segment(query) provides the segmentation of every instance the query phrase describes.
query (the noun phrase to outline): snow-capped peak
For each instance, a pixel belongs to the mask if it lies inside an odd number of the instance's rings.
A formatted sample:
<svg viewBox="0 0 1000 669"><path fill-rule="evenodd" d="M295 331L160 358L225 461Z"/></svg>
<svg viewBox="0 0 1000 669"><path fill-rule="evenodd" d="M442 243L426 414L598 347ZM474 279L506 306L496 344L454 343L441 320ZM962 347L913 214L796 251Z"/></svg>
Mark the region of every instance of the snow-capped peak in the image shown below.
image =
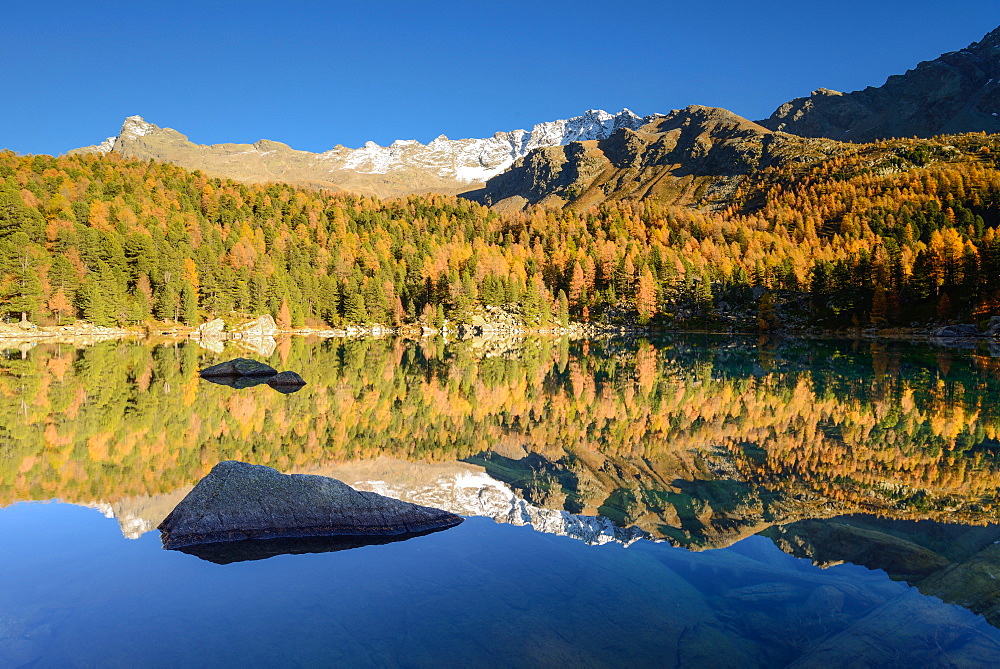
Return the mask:
<svg viewBox="0 0 1000 669"><path fill-rule="evenodd" d="M384 175L394 172L432 176L431 183L451 182L464 188L467 184L485 181L501 173L534 149L565 145L572 142L605 139L623 128L638 129L660 115L641 117L626 108L616 114L591 108L580 116L536 124L529 130L520 129L498 132L490 137L453 140L442 134L425 145L413 139L398 139L385 147L371 140L355 150L340 146L318 154L302 151L295 151L295 171L310 181L324 180L336 183L343 172L372 175ZM186 167L204 169L221 158L229 166L234 156L255 152L262 156L281 155L274 178L288 178L289 168L286 146L262 140L248 149L229 145L197 146L192 144L193 153L176 162ZM102 153L120 151L134 157L147 155L149 139L135 143L136 139L163 132L168 132L136 115L126 118L118 138L110 138L100 145L81 150ZM171 155L155 154L157 159L172 161ZM187 139L178 135L178 141Z"/></svg>
<svg viewBox="0 0 1000 669"><path fill-rule="evenodd" d="M659 116L640 117L627 108L616 114L600 110L592 109L577 117L536 124L529 132L522 129L497 133L488 138L451 140L442 134L424 146L415 140L397 140L385 148L369 140L362 148L348 152L342 168L366 174L385 174L394 170L409 168L427 169L442 177L453 178L465 183L484 181L506 170L516 160L536 148L565 145L571 142L605 139L621 128L637 129Z"/></svg>
<svg viewBox="0 0 1000 669"><path fill-rule="evenodd" d="M158 129L156 126L147 122L140 116L135 115L129 117L124 121L121 132L119 136L134 138L144 136L150 134Z"/></svg>
<svg viewBox="0 0 1000 669"><path fill-rule="evenodd" d="M649 539L651 535L636 527L619 527L607 518L572 514L564 510L540 508L531 504L520 497L506 484L491 477L485 472L461 472L456 474L442 476L423 485L401 485L379 480L354 481L349 484L356 489L369 491L413 503L444 509L460 515L491 517L497 522L521 526L528 525L537 531L575 538L592 545L615 543L627 546L640 539Z"/></svg>

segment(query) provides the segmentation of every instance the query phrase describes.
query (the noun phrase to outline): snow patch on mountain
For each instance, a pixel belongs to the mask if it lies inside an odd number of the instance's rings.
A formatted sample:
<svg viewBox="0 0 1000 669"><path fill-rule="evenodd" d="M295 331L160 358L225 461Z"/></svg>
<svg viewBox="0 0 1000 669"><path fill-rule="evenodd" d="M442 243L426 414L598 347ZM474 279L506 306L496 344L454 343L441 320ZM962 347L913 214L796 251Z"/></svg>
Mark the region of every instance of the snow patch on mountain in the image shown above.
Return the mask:
<svg viewBox="0 0 1000 669"><path fill-rule="evenodd" d="M137 115L126 118L119 137L137 138L150 134L160 129L155 125L147 122L140 116Z"/></svg>
<svg viewBox="0 0 1000 669"><path fill-rule="evenodd" d="M137 514L128 512L108 502L100 501L83 505L91 508L95 508L107 518L112 519L117 518L123 535L129 539L135 539L156 528L159 522L154 522Z"/></svg>
<svg viewBox="0 0 1000 669"><path fill-rule="evenodd" d="M153 158L208 172L246 178L247 173L270 180L278 179L341 182L347 174L371 176L391 175L386 179L373 179L375 183L393 184L397 175L402 177L401 183L414 184L423 174L430 178L431 189L454 187L458 190L465 189L467 184L482 183L506 170L517 160L537 148L564 145L571 142L606 139L622 128L638 129L661 115L641 117L626 108L616 114L591 109L581 116L537 124L529 131L521 129L496 133L489 138L453 140L442 134L425 145L414 139L398 139L385 147L371 141L356 149L338 146L321 153L295 150L279 142L261 140L251 145L230 144L196 145L175 130L159 127L136 115L126 119L118 136L96 145L73 150L68 153L102 153L117 152L130 157Z"/></svg>
<svg viewBox="0 0 1000 669"><path fill-rule="evenodd" d="M113 136L107 138L102 142L96 146L96 152L104 154L111 152L113 150L117 137Z"/></svg>
<svg viewBox="0 0 1000 669"><path fill-rule="evenodd" d="M500 523L531 527L537 531L579 539L590 545L616 543L627 546L640 539L650 539L649 535L638 527L621 528L605 517L576 515L563 510L547 509L534 506L517 496L509 486L494 479L484 472L462 472L455 475L442 476L428 485L403 486L375 480L352 482L352 487L413 503L443 509L459 515L489 517Z"/></svg>
<svg viewBox="0 0 1000 669"><path fill-rule="evenodd" d="M484 181L506 170L519 158L536 148L565 145L571 142L605 139L621 128L636 129L654 120L658 115L641 117L626 108L616 115L600 110L589 110L581 116L537 124L529 132L521 129L505 132L499 132L489 138L452 140L442 135L425 145L413 140L398 140L385 147L370 141L357 150L349 150L340 169L347 169L366 174L386 174L396 169L416 168L433 172L440 176L468 183ZM334 149L322 155L343 158L346 151Z"/></svg>

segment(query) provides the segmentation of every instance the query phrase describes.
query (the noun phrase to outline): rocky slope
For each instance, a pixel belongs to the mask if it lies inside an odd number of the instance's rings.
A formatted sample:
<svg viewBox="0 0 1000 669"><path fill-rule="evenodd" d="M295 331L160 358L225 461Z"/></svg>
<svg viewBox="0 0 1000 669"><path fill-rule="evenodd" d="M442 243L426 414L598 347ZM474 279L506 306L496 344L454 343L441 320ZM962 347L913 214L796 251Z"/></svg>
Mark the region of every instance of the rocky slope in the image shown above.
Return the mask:
<svg viewBox="0 0 1000 669"><path fill-rule="evenodd" d="M846 94L822 88L805 97L794 99L782 105L767 119L759 122L761 126L806 137L825 137L843 141L866 142L893 137L930 137L935 135L977 131L1000 133L1000 27L962 50L945 54L934 60L922 62L904 74L890 76L884 85Z"/></svg>
<svg viewBox="0 0 1000 669"><path fill-rule="evenodd" d="M656 117L640 117L626 109L616 114L594 109L574 118L537 124L530 131L518 130L497 133L489 138L451 140L442 135L425 145L413 140L398 140L385 147L369 142L356 150L339 145L322 153L295 150L280 142L261 140L253 144L197 145L176 130L158 127L138 116L127 117L118 136L109 138L100 144L73 150L69 153L116 153L128 158L153 159L174 163L189 169L198 169L210 174L248 182L278 181L317 187L336 188L384 197L426 192L457 193L475 189L491 177L504 171L517 159L537 148L563 145L572 142L604 139L622 128L639 128Z"/></svg>
<svg viewBox="0 0 1000 669"><path fill-rule="evenodd" d="M638 129L622 128L606 139L579 142L564 146L539 148L520 159L506 172L489 179L480 200L502 209L518 209L533 204L587 208L608 199L638 199L653 197L681 204L724 204L745 177L765 168L792 161L809 163L837 152L837 143L820 139L806 139L781 132L775 132L721 108L690 106L654 120Z"/></svg>

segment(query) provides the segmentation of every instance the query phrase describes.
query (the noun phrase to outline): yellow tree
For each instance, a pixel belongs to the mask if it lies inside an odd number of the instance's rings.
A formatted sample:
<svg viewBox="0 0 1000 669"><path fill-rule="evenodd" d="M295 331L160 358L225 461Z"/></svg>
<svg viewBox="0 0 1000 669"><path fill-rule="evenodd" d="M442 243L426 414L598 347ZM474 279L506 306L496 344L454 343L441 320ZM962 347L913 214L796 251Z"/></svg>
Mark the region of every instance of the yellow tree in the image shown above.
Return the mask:
<svg viewBox="0 0 1000 669"><path fill-rule="evenodd" d="M61 319L64 314L69 313L72 309L72 305L61 287L48 299L47 306L51 313L56 316L58 324L61 324Z"/></svg>
<svg viewBox="0 0 1000 669"><path fill-rule="evenodd" d="M573 266L569 286L568 296L570 305L574 308L580 306L583 298L586 285L583 268L577 260Z"/></svg>
<svg viewBox="0 0 1000 669"><path fill-rule="evenodd" d="M636 293L636 307L639 317L640 324L646 324L657 312L657 289L655 280L648 266L647 266L640 276Z"/></svg>
<svg viewBox="0 0 1000 669"><path fill-rule="evenodd" d="M289 330L292 322L291 313L287 301L283 299L280 305L278 314L277 323L278 327L282 330Z"/></svg>

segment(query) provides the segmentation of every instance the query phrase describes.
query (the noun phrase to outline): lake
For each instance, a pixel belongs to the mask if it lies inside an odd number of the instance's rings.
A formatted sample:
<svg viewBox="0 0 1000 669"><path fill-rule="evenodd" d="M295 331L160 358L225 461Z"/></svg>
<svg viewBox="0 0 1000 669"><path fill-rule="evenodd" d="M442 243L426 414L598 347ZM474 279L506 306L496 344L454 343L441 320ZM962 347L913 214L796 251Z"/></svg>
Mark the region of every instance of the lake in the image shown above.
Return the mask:
<svg viewBox="0 0 1000 669"><path fill-rule="evenodd" d="M0 371L0 667L353 666L874 666L991 666L1000 662L1000 525L1000 353L981 346L958 351L924 344L679 335L650 340L550 338L456 342L432 339L281 340L266 359L231 343L220 353L187 341L107 342L81 349L52 343L3 351ZM231 459L338 478L358 488L452 511L467 519L454 528L402 541L251 559L163 550L156 525L217 462ZM201 380L197 370L241 354L302 375L308 385L288 395L263 385L238 389Z"/></svg>

